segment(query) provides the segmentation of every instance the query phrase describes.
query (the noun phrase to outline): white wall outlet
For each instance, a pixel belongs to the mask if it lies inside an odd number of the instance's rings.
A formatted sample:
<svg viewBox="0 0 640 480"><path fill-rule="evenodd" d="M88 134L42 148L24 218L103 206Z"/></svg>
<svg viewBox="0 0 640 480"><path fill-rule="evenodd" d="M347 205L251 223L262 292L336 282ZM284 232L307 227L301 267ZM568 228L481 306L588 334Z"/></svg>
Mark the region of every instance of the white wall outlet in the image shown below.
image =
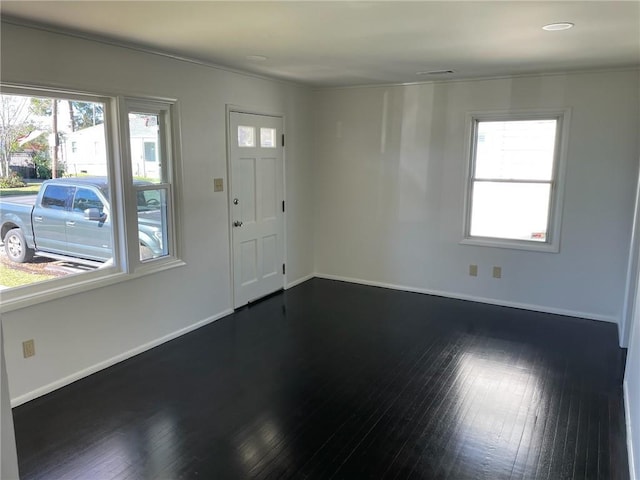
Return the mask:
<svg viewBox="0 0 640 480"><path fill-rule="evenodd" d="M493 278L500 279L502 274L501 269L502 268L498 266L494 266L493 269Z"/></svg>

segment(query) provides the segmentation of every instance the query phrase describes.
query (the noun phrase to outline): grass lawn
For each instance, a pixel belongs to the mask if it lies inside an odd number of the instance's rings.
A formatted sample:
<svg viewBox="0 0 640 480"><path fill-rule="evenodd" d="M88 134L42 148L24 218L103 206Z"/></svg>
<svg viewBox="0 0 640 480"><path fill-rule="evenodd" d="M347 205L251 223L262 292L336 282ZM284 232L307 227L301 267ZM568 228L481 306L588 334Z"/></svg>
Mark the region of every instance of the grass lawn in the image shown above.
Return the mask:
<svg viewBox="0 0 640 480"><path fill-rule="evenodd" d="M35 183L31 184L27 184L25 187L9 188L0 188L0 197L15 196L22 195L37 194L40 189L41 185L40 183Z"/></svg>
<svg viewBox="0 0 640 480"><path fill-rule="evenodd" d="M29 284L51 279L56 277L55 275L43 274L37 274L9 268L4 265L0 265L0 285L7 287L15 287Z"/></svg>

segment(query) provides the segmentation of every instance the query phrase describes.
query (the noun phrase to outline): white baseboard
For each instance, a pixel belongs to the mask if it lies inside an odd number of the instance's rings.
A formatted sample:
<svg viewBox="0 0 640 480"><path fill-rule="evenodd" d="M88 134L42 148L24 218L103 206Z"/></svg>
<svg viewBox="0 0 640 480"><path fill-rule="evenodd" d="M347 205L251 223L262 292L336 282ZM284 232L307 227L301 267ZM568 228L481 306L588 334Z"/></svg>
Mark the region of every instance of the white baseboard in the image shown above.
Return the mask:
<svg viewBox="0 0 640 480"><path fill-rule="evenodd" d="M315 277L317 275L313 274L309 274L309 275L304 276L286 284L285 289L286 290L294 287L298 285Z"/></svg>
<svg viewBox="0 0 640 480"><path fill-rule="evenodd" d="M627 442L627 447L629 464L630 480L640 480L636 475L634 457L634 445L631 426L632 424L631 413L629 405L628 383L624 379L623 386L624 405L625 413L626 434Z"/></svg>
<svg viewBox="0 0 640 480"><path fill-rule="evenodd" d="M612 323L619 323L615 317L595 314L592 313L568 310L545 306L506 301L501 300L451 292L419 288L353 278L326 274L316 273L315 277L365 285L425 294L489 304L539 312L602 321Z"/></svg>
<svg viewBox="0 0 640 480"><path fill-rule="evenodd" d="M65 386L85 377L123 361L190 332L211 323L232 313L233 309L228 309L218 314L200 321L142 345L86 368L61 379L11 399L11 407L15 407Z"/></svg>

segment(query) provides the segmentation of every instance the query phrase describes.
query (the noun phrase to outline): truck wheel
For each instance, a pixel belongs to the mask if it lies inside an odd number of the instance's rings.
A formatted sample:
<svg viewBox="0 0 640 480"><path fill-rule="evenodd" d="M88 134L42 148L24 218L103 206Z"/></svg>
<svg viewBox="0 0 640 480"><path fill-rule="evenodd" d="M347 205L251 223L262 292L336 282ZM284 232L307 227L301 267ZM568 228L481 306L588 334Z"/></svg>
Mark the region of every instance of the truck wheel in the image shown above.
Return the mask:
<svg viewBox="0 0 640 480"><path fill-rule="evenodd" d="M14 228L5 235L4 241L6 254L11 261L18 263L28 262L33 258L34 250L29 248L22 232L19 228Z"/></svg>

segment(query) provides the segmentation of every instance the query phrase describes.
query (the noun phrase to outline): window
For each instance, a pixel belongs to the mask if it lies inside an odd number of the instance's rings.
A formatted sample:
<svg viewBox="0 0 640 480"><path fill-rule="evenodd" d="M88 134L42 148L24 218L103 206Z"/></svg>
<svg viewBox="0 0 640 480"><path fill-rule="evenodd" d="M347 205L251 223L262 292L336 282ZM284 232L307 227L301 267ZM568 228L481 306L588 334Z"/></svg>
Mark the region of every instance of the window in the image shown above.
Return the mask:
<svg viewBox="0 0 640 480"><path fill-rule="evenodd" d="M85 188L77 188L76 191L73 203L73 211L75 212L84 214L87 209L92 208L98 210L99 214L103 214L104 206L97 194L92 190Z"/></svg>
<svg viewBox="0 0 640 480"><path fill-rule="evenodd" d="M260 132L261 146L263 148L276 148L276 138L275 140L276 133L276 129L272 128L260 128Z"/></svg>
<svg viewBox="0 0 640 480"><path fill-rule="evenodd" d="M491 246L555 252L559 251L560 208L564 157L564 133L568 119L568 111L510 114L479 114L470 116L471 138L470 171L467 192L464 243Z"/></svg>
<svg viewBox="0 0 640 480"><path fill-rule="evenodd" d="M256 143L255 142L255 131L254 127L250 126L238 126L238 147L255 147Z"/></svg>
<svg viewBox="0 0 640 480"><path fill-rule="evenodd" d="M42 198L41 204L42 208L60 210L66 210L69 201L73 195L73 189L74 188L56 185L50 185L45 188ZM10 210L7 205L4 210ZM10 202L9 198L8 202Z"/></svg>
<svg viewBox="0 0 640 480"><path fill-rule="evenodd" d="M132 176L137 208L136 215L139 246L138 260L144 263L159 258L172 256L174 248L175 238L172 232L173 216L172 187L174 170L165 166L172 166L171 145L171 112L170 105L160 103L129 100L126 104L128 119L129 138L133 172ZM153 151L153 164L148 161L148 152ZM136 163L138 158L142 158L142 162Z"/></svg>
<svg viewBox="0 0 640 480"><path fill-rule="evenodd" d="M43 186L30 198L16 197L10 192L0 191L0 208L3 220L1 235L7 255L0 258L0 284L3 288L2 312L183 264L179 259L178 234L176 227L176 184L179 178L177 121L174 102L120 97L103 97L55 91L33 90L16 86L3 86L1 107L17 137L9 154L28 152L36 159L34 171L25 175L27 183ZM11 166L10 157L5 158L3 150L0 166L4 175ZM62 255L65 260L65 268L56 268Z"/></svg>
<svg viewBox="0 0 640 480"><path fill-rule="evenodd" d="M150 162L155 162L156 160L156 151L155 142L144 142L144 157L145 161Z"/></svg>

